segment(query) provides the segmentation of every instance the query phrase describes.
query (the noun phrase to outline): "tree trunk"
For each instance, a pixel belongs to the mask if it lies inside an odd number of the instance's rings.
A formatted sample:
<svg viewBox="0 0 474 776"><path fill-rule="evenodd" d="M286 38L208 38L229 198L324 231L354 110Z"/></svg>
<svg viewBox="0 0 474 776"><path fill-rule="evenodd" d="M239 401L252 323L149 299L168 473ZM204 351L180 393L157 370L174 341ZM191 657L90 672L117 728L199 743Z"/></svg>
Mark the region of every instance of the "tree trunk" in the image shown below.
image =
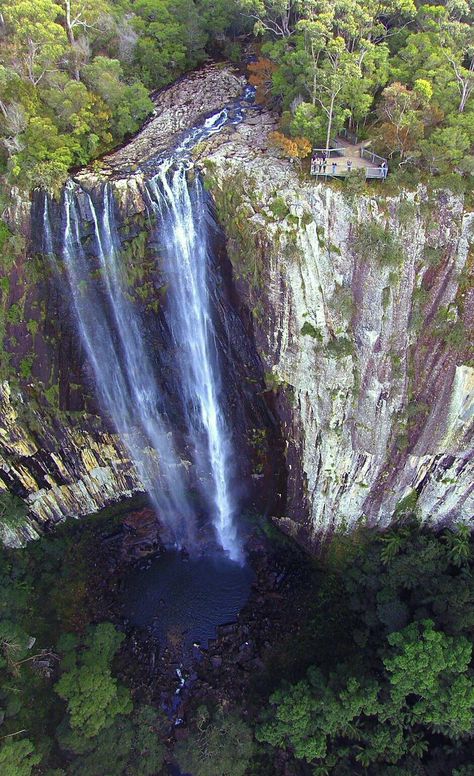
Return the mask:
<svg viewBox="0 0 474 776"><path fill-rule="evenodd" d="M328 125L326 143L326 154L329 150L329 146L331 137L332 125L334 107L335 95L334 91L331 96L330 106L328 112Z"/></svg>
<svg viewBox="0 0 474 776"><path fill-rule="evenodd" d="M73 64L74 72L73 74L76 81L80 81L80 73L76 58L75 51L75 41L71 19L71 11L70 0L65 0L65 20L66 32L68 40L71 47L74 59Z"/></svg>
<svg viewBox="0 0 474 776"><path fill-rule="evenodd" d="M469 98L474 87L473 73L474 69L474 56L470 64L469 68L470 76L463 79L459 78L459 82L461 87L461 98L458 110L459 113L463 113Z"/></svg>

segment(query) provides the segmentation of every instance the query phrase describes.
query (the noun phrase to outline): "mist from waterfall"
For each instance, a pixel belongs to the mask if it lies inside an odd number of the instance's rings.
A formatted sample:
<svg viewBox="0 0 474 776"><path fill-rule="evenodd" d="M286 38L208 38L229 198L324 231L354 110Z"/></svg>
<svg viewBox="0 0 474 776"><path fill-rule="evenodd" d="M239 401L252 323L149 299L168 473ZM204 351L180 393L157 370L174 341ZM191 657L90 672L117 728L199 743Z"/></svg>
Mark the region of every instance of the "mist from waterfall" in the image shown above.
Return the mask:
<svg viewBox="0 0 474 776"><path fill-rule="evenodd" d="M162 165L160 171L148 184L152 206L158 219L157 236L168 282L167 306L172 336L175 344L185 408L186 422L195 466L198 472L202 495L209 507L218 540L231 559L241 560L241 548L237 533L235 519L236 506L233 502L231 490L233 452L230 432L223 412L222 389L216 335L211 313L210 294L210 261L206 203L203 196L202 185L197 175L190 184L186 172L187 165L170 161Z"/></svg>
<svg viewBox="0 0 474 776"><path fill-rule="evenodd" d="M174 448L172 435L166 425L164 409L143 337L141 320L125 294L125 281L121 268L113 199L109 187L105 185L99 217L91 197L70 182L64 193L64 219L61 251L62 263L78 328L94 378L94 384L102 410L110 417L129 453L160 517L166 523L178 545L192 546L195 541L195 515L187 497L181 462ZM97 265L86 254L82 245L76 196L78 191L86 197L94 226L95 252L99 260L100 280L97 279ZM54 253L46 201L45 206L45 252L53 258ZM53 259L56 269L61 270L58 261Z"/></svg>

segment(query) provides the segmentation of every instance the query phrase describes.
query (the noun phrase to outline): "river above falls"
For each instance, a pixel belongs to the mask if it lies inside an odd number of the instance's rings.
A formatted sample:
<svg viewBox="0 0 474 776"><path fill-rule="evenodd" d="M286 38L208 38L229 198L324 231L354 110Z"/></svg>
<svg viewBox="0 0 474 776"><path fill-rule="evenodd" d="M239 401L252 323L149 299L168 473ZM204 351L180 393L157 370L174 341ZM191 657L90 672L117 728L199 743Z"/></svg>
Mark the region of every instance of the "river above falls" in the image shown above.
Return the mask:
<svg viewBox="0 0 474 776"><path fill-rule="evenodd" d="M205 556L197 558L187 558L180 553L169 551L131 570L124 578L122 599L123 615L133 626L150 627L163 646L190 648L195 642L205 647L210 639L215 638L217 626L234 621L248 599L254 574L248 565L240 565L221 555Z"/></svg>

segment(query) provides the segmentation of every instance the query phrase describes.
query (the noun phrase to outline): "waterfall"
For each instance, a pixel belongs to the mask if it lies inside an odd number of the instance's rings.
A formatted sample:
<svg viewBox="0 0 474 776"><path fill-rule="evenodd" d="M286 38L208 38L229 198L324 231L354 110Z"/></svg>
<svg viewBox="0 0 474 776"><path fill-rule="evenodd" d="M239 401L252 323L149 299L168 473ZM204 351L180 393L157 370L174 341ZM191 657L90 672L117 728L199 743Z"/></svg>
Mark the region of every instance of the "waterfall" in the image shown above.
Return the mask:
<svg viewBox="0 0 474 776"><path fill-rule="evenodd" d="M201 489L210 508L218 540L231 559L240 560L241 552L235 522L236 507L233 502L230 488L233 452L229 430L223 413L218 352L211 312L210 297L209 249L206 218L207 209L200 180L196 177L193 184L188 184L185 163L178 164L171 170L172 161L163 164L159 172L149 183L152 204L158 217L157 234L165 264L168 282L167 302L182 384L187 425L196 468L200 472Z"/></svg>
<svg viewBox="0 0 474 776"><path fill-rule="evenodd" d="M126 447L158 514L171 530L177 544L189 546L195 543L196 510L189 503L186 471L179 459L169 417L179 406L183 408L183 420L199 486L219 543L230 558L240 562L242 553L235 522L237 508L232 493L234 451L224 409L216 334L212 317L210 260L207 227L207 207L199 179L189 186L186 172L188 151L200 140L220 131L226 124L238 124L253 101L254 89L249 87L242 98L184 134L169 160L152 159L143 169L150 179L146 187L152 209L158 220L157 237L161 246L168 282L166 317L176 354L175 358L177 395L173 407L167 406L168 399L161 395L144 340L141 316L129 300L120 253L120 240L111 185L103 186L100 208L94 204L92 197L71 180L66 186L64 194L63 231L60 249L55 251L46 196L44 208L43 252L49 257L60 280L66 280L67 291L94 380L97 395L102 411L109 416ZM89 211L85 219L93 224L95 255L83 248L79 211Z"/></svg>
<svg viewBox="0 0 474 776"><path fill-rule="evenodd" d="M170 529L177 544L191 546L194 542L194 513L188 501L179 459L174 449L171 435L166 427L156 382L141 332L141 321L124 294L124 282L120 268L117 246L117 239L111 192L105 187L101 221L99 221L92 199L86 195L94 226L96 247L102 284L97 279L97 269L82 247L76 201L77 187L70 182L65 189L64 202L64 227L62 243L62 258L70 297L80 336L86 351L100 405L105 413L109 415L126 447L151 498L157 512ZM45 208L45 239L50 242L45 251L50 257L54 255L46 203Z"/></svg>

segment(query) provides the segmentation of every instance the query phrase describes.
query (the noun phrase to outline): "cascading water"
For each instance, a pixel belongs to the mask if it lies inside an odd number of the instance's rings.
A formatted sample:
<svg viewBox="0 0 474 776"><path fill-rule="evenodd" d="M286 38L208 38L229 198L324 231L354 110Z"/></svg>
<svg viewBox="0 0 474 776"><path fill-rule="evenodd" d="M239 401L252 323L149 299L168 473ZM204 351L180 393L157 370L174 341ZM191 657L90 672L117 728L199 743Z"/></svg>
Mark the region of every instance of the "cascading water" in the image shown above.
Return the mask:
<svg viewBox="0 0 474 776"><path fill-rule="evenodd" d="M235 509L230 492L232 449L231 439L222 408L218 353L210 307L209 288L209 249L206 219L206 206L200 181L196 177L191 189L186 174L186 165L182 163L171 169L172 161L162 165L160 172L149 183L152 204L158 217L158 230L168 281L168 307L172 320L172 334L176 347L185 402L186 419L194 456L194 463L201 475L203 495L210 505L218 541L232 559L239 561L242 555L235 524Z"/></svg>
<svg viewBox="0 0 474 776"><path fill-rule="evenodd" d="M139 313L128 299L120 256L120 240L115 217L115 203L110 185L104 185L101 207L95 206L92 197L71 180L65 188L64 201L63 233L60 250L55 251L46 197L44 208L44 252L50 256L58 275L62 277L62 268L56 256L61 253L71 303L93 375L99 401L104 412L110 416L132 459L161 519L167 523L178 545L194 546L196 515L186 495L189 486L173 440L165 400L160 394L142 334L143 324ZM158 234L168 278L167 309L168 324L177 352L178 384L187 435L204 500L208 505L218 541L230 559L240 561L242 553L235 522L236 505L231 495L233 449L223 409L216 335L212 319L209 289L209 242L207 230L207 208L199 178L189 187L186 172L187 164L181 161L197 141L217 132L228 123L238 123L253 98L250 88L244 96L244 101L220 112L186 134L170 159L149 162L145 171L152 177L147 186L151 207L159 222ZM83 249L77 198L86 202L94 230L96 260Z"/></svg>
<svg viewBox="0 0 474 776"><path fill-rule="evenodd" d="M103 284L103 293L99 292L98 281L94 276L96 268L86 256L81 243L74 184L69 184L65 191L64 208L65 218L62 249L62 258L78 328L94 377L94 383L102 409L109 415L126 446L158 513L170 528L177 544L193 545L194 541L194 514L188 502L180 465L169 434L162 420L163 411L155 380L141 334L139 317L125 297L114 235L113 201L105 188L102 223L100 225L92 199L87 197L94 225L97 251ZM50 244L46 246L46 253L54 256L49 219L45 217L45 235Z"/></svg>

